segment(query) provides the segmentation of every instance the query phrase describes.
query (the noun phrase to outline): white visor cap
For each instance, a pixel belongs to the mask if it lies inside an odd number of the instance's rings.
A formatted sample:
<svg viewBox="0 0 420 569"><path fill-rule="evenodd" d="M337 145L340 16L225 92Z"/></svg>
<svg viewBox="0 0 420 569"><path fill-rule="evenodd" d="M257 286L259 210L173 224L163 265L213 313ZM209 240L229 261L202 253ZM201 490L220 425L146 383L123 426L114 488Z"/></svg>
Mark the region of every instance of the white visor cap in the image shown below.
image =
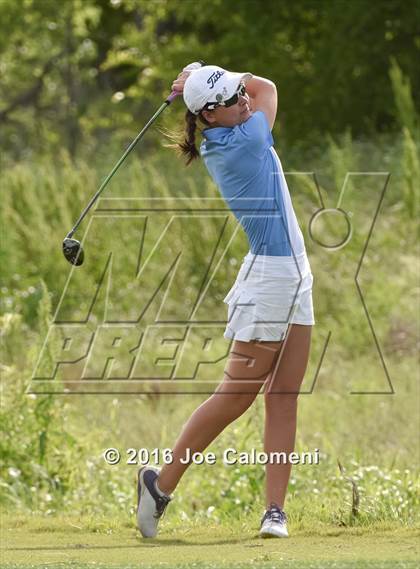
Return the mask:
<svg viewBox="0 0 420 569"><path fill-rule="evenodd" d="M220 67L212 65L208 65L192 71L185 82L183 92L183 98L186 105L193 114L198 114L201 109L208 103L220 103L232 97L236 91L241 81L246 82L254 76L250 73L239 73L227 71Z"/></svg>

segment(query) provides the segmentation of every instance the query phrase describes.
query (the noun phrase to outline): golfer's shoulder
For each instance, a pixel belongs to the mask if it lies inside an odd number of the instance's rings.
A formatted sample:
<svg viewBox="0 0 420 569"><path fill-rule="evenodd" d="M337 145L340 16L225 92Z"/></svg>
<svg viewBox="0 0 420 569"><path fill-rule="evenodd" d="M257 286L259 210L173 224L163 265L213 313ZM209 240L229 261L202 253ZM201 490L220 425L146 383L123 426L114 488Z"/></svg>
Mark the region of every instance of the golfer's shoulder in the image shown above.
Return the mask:
<svg viewBox="0 0 420 569"><path fill-rule="evenodd" d="M274 144L274 142L269 124L266 116L264 112L256 109L248 119L241 124L235 127L237 140L239 144L245 147L255 154L261 155L265 151Z"/></svg>
<svg viewBox="0 0 420 569"><path fill-rule="evenodd" d="M255 136L256 137L271 131L266 114L261 110L255 110L248 119L236 127L239 133L249 137Z"/></svg>

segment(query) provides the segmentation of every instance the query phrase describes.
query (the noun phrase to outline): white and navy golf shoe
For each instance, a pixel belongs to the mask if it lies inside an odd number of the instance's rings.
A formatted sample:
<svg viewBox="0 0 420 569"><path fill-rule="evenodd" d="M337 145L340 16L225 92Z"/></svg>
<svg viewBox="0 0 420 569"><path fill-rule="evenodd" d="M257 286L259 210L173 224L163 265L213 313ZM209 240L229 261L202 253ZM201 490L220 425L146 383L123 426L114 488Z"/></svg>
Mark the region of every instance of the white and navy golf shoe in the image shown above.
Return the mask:
<svg viewBox="0 0 420 569"><path fill-rule="evenodd" d="M275 503L271 503L269 507L265 512L261 520L260 535L262 538L279 537L288 537L287 525L287 517L285 512Z"/></svg>
<svg viewBox="0 0 420 569"><path fill-rule="evenodd" d="M156 481L159 475L160 469L156 467L145 466L139 469L138 473L137 490L138 503L137 504L137 525L143 537L154 538L157 534L157 528L159 520L162 516L168 504L173 498L160 491L156 486Z"/></svg>

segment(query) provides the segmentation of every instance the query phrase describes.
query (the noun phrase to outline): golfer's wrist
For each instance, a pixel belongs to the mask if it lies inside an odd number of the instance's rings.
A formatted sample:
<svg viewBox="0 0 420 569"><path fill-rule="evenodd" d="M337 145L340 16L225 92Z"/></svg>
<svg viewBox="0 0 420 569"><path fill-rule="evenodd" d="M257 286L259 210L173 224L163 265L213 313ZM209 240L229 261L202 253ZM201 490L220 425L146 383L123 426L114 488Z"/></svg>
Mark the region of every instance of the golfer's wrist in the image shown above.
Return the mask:
<svg viewBox="0 0 420 569"><path fill-rule="evenodd" d="M182 71L187 71L191 72L193 70L201 68L204 65L206 65L204 61L200 60L191 63L184 67Z"/></svg>
<svg viewBox="0 0 420 569"><path fill-rule="evenodd" d="M205 65L205 61L199 60L201 61L191 63L185 67L183 69L178 75L177 79L174 80L172 84L172 90L177 91L181 93L183 92L184 85L186 80L190 74L193 70L198 69L204 65Z"/></svg>

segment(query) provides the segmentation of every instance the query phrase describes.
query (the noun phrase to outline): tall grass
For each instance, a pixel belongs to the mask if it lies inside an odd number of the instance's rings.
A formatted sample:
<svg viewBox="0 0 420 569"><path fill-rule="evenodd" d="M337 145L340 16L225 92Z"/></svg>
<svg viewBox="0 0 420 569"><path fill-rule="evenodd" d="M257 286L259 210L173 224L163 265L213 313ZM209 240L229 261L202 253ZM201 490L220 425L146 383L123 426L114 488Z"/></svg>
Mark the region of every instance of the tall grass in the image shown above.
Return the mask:
<svg viewBox="0 0 420 569"><path fill-rule="evenodd" d="M404 76L395 58L392 57L389 73L394 94L396 113L402 129L403 139L402 166L403 175L402 192L406 210L409 216L414 219L418 219L420 203L420 162L419 153L420 131L420 122L418 113L415 107L409 78Z"/></svg>

